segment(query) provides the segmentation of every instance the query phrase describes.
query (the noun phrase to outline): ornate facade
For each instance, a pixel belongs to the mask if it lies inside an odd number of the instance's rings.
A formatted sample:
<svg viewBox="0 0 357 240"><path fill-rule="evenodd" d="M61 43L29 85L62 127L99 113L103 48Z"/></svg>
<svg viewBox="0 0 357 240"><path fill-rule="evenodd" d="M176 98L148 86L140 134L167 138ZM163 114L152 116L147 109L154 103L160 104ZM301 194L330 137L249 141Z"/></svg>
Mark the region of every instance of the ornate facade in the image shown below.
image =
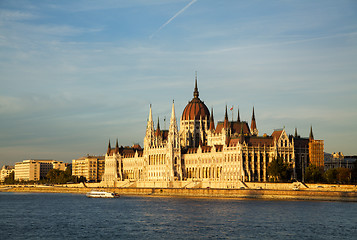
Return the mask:
<svg viewBox="0 0 357 240"><path fill-rule="evenodd" d="M139 146L127 147L119 147L117 142L115 148L111 148L110 141L105 158L105 171L102 182L107 186L113 186L117 182L128 180L132 182L175 182L180 181L189 183L193 181L198 182L202 181L219 182L235 182L256 181L263 182L268 180L267 171L268 164L278 156L282 157L295 169L295 152L294 137L288 136L284 129L276 130L270 135L259 136L255 115L253 107L251 124L240 120L239 111L237 121L228 121L227 106L225 112L224 121L218 122L215 126L213 110L209 111L205 104L199 97L196 76L193 98L186 106L180 119L180 128L178 128L175 112L175 106L173 102L169 130L160 130L159 120L155 130L151 105L144 140L144 149Z"/></svg>

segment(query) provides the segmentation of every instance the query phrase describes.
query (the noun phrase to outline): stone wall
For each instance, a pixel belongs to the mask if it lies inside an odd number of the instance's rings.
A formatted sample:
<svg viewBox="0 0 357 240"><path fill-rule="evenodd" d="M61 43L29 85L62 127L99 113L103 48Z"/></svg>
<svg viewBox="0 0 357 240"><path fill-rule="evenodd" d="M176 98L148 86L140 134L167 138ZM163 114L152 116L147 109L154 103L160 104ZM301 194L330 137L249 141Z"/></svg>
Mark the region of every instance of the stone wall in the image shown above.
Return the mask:
<svg viewBox="0 0 357 240"><path fill-rule="evenodd" d="M336 191L321 191L314 188L310 189L294 191L292 190L278 190L256 189L225 189L203 188L162 188L158 187L154 188L148 187L140 187L142 188L135 187L113 188L98 188L78 187L58 186L42 187L31 185L33 186L8 186L0 189L0 191L13 192L32 192L55 193L75 193L84 194L92 190L100 190L119 193L121 195L131 195L171 197L196 197L219 198L257 199L268 199L291 200L320 200L343 201L353 201L357 202L357 195L356 186L350 185L355 190L343 191L340 189L336 189Z"/></svg>

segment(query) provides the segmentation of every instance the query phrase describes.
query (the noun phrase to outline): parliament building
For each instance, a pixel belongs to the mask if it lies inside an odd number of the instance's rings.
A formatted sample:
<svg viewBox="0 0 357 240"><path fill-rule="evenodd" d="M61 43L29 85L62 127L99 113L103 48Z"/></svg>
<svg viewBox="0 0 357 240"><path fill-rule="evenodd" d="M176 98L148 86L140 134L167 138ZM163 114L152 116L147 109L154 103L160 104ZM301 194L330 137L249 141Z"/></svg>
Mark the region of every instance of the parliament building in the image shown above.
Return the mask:
<svg viewBox="0 0 357 240"><path fill-rule="evenodd" d="M268 182L267 168L270 162L279 156L294 169L293 178L301 179L305 168L309 163L310 155L309 147L314 141L311 127L310 138L300 138L295 128L295 135L288 136L284 129L275 130L271 135L260 136L257 125L253 108L250 125L245 121L240 120L239 109L236 121L229 121L226 107L224 120L215 122L212 108L210 112L199 96L196 77L192 100L188 103L180 117L179 127L176 119L175 106L173 101L169 129L161 131L158 119L155 129L152 114L152 108L150 107L143 147L136 145L129 147L119 147L117 139L116 146L112 148L110 142L105 156L105 166L102 181L103 186L126 187L130 186L153 187L202 187L205 182L210 184L206 186L218 187L237 186L246 182ZM322 156L323 154L323 142L322 144Z"/></svg>

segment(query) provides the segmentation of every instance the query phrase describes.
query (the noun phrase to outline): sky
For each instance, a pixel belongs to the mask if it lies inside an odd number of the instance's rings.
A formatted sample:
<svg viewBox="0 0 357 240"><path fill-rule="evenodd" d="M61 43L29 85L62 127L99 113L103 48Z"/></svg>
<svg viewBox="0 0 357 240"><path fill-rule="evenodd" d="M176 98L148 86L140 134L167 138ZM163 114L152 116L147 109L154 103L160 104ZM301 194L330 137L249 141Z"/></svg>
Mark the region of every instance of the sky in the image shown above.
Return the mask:
<svg viewBox="0 0 357 240"><path fill-rule="evenodd" d="M151 103L155 124L160 119L161 129L168 129L172 103L174 99L178 121L186 104L192 99L196 70L200 97L209 109L213 108L215 121L223 120L226 105L234 108L229 117L236 119L238 106L241 120L251 122L253 105L259 134L271 134L275 129L284 128L288 134L294 134L295 127L301 137L308 137L312 125L315 139L324 140L325 152L342 152L346 155L357 155L357 1L303 0L299 1L281 0L264 1L216 0L140 0L124 1L104 0L100 1L80 0L47 1L41 0L25 1L0 0L0 166L30 159L52 159L68 162L85 155L104 155L110 138L113 146L118 137L119 145L128 146L143 142Z"/></svg>

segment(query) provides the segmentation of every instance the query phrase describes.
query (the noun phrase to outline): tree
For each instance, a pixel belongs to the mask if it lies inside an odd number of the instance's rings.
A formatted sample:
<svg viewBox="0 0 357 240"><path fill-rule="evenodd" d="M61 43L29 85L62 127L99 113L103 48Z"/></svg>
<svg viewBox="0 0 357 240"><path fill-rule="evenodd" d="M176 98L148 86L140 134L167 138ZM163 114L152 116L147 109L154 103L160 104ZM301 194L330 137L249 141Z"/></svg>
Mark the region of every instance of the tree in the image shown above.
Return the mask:
<svg viewBox="0 0 357 240"><path fill-rule="evenodd" d="M319 183L324 182L323 171L324 170L314 165L310 165L306 168L305 173L305 182L312 183Z"/></svg>
<svg viewBox="0 0 357 240"><path fill-rule="evenodd" d="M334 168L332 168L330 169L326 171L325 170L324 177L327 183L336 183L337 179L337 170Z"/></svg>
<svg viewBox="0 0 357 240"><path fill-rule="evenodd" d="M343 183L345 184L350 182L351 176L351 170L347 168L342 168L342 167L337 169L337 179L339 183Z"/></svg>
<svg viewBox="0 0 357 240"><path fill-rule="evenodd" d="M15 172L13 170L9 175L9 176L4 179L4 183L7 184L15 184L16 182L14 179Z"/></svg>
<svg viewBox="0 0 357 240"><path fill-rule="evenodd" d="M57 169L52 169L50 170L49 170L46 176L47 182L52 183L60 183L58 182L60 177L61 171Z"/></svg>
<svg viewBox="0 0 357 240"><path fill-rule="evenodd" d="M291 178L291 174L292 170L288 163L285 163L283 158L282 157L278 157L271 162L270 162L267 170L269 176L274 182L285 181L289 180Z"/></svg>
<svg viewBox="0 0 357 240"><path fill-rule="evenodd" d="M351 182L353 183L357 183L357 159L353 164L354 167L352 168L351 173Z"/></svg>
<svg viewBox="0 0 357 240"><path fill-rule="evenodd" d="M56 169L52 169L47 173L46 177L45 182L49 183L53 183L62 184L69 182L73 182L75 178L76 177L72 176L72 172L70 168L69 170L68 168L64 171Z"/></svg>

